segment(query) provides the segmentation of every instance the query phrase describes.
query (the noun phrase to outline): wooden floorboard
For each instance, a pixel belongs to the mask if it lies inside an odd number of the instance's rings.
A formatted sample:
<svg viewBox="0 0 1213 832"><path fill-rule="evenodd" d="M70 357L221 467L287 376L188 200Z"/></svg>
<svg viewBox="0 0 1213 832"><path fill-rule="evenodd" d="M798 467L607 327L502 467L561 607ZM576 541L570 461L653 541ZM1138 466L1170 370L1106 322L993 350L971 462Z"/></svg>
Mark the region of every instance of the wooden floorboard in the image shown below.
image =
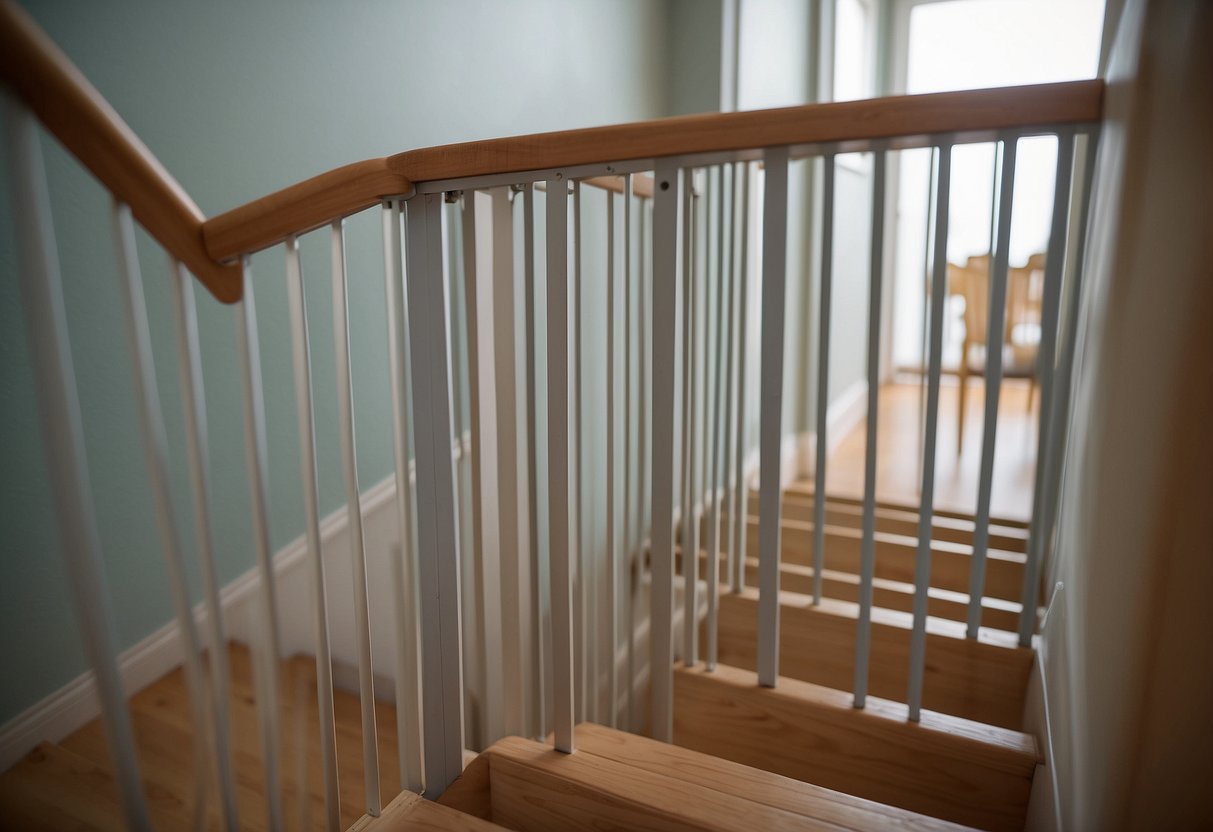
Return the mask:
<svg viewBox="0 0 1213 832"><path fill-rule="evenodd" d="M908 722L905 706L872 697L864 710L853 709L850 695L781 676L775 688L759 688L755 673L720 664L714 672L680 668L675 671L674 743L684 747L835 790L971 826L997 830L1022 830L1036 759L1034 743L1028 736L927 711L919 724Z"/></svg>

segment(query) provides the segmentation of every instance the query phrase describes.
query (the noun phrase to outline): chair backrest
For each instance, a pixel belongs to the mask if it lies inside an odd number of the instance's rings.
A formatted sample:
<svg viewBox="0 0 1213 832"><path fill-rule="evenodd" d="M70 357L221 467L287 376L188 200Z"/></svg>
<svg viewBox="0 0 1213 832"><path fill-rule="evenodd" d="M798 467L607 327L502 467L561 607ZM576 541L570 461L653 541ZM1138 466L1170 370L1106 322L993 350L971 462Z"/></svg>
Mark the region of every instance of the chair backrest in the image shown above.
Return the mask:
<svg viewBox="0 0 1213 832"><path fill-rule="evenodd" d="M987 341L987 325L989 306L989 255L977 255L968 257L964 266L948 263L949 294L962 296L965 300L964 319L966 344L981 343ZM1039 324L1043 294L1044 254L1033 254L1023 267L1009 268L1007 309L1004 342L1010 344L1015 329L1024 324Z"/></svg>

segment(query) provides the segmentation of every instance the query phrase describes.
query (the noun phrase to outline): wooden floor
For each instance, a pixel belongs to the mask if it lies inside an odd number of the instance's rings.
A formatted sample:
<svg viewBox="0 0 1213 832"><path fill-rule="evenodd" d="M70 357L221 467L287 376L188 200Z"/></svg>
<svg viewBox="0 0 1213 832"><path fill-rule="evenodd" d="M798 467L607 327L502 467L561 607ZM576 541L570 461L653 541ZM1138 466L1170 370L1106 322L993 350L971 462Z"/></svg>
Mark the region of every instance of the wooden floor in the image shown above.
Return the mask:
<svg viewBox="0 0 1213 832"><path fill-rule="evenodd" d="M108 749L99 720L94 720L55 746L45 744L0 777L0 829L122 829ZM183 672L178 668L129 699L140 767L153 824L158 829L189 829L196 791L193 762L193 733ZM311 658L296 658L282 664L279 717L282 728L281 762L284 818L288 829L323 829L324 812L314 668ZM241 830L267 830L262 759L248 650L232 644L232 736ZM359 701L356 695L338 690L335 695L337 747L342 828L350 828L365 812ZM385 805L400 791L395 738L395 710L389 705L377 706L381 793ZM207 801L209 829L222 829L215 784L211 782ZM87 801L80 787L84 780L90 784ZM53 767L60 776L48 779L47 770Z"/></svg>
<svg viewBox="0 0 1213 832"><path fill-rule="evenodd" d="M1028 408L1028 387L1025 381L1009 380L1002 385L995 448L991 510L994 515L1026 520L1030 516L1036 451L1038 396ZM956 511L975 513L982 448L982 424L984 412L984 385L981 379L969 380L963 449L957 453L957 413L959 389L953 379L945 379L941 387L936 462L936 507ZM877 498L894 502L918 503L921 483L920 459L922 430L920 388L917 383L890 383L881 388L878 420ZM859 497L863 495L866 425L862 421L841 440L827 462L827 490L832 494Z"/></svg>

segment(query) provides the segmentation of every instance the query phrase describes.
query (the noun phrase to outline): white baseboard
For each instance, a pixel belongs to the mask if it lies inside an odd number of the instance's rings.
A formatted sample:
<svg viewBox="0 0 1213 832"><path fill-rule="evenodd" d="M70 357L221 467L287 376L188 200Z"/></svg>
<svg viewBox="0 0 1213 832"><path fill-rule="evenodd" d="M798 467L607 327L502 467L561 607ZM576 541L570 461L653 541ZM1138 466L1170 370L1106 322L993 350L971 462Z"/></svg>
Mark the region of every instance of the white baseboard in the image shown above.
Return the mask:
<svg viewBox="0 0 1213 832"><path fill-rule="evenodd" d="M88 670L0 727L0 772L8 768L41 742L58 742L101 714L93 673ZM301 535L275 553L273 560L278 593L283 654L312 653L310 583L305 569L306 537ZM346 536L349 523L344 505L322 519L320 529L322 550L327 572L334 663L355 663L351 604L336 602L352 585ZM394 504L395 478L391 476L362 492L361 504L373 602L377 592L385 596L390 587L390 566L386 558L398 536ZM174 619L121 653L117 662L127 696L131 696L181 665L184 656L178 627ZM225 586L219 594L227 639L248 644L254 636L260 579L254 567ZM391 648L385 644L391 637L390 616L380 619L380 633L375 634L380 656L391 658ZM206 647L205 607L201 603L193 609L199 635ZM457 460L471 441L466 433L452 451ZM390 603L390 598L379 597L379 603Z"/></svg>
<svg viewBox="0 0 1213 832"><path fill-rule="evenodd" d="M1058 583L1054 589L1041 624L1042 635L1036 640L1036 650L1025 703L1024 730L1036 738L1039 760L1034 773L1025 822L1027 832L1058 832L1062 829L1060 797L1054 751L1054 735L1049 702L1048 671L1048 643L1050 639L1050 623L1054 631L1058 630L1060 620L1064 618L1065 595L1062 584Z"/></svg>

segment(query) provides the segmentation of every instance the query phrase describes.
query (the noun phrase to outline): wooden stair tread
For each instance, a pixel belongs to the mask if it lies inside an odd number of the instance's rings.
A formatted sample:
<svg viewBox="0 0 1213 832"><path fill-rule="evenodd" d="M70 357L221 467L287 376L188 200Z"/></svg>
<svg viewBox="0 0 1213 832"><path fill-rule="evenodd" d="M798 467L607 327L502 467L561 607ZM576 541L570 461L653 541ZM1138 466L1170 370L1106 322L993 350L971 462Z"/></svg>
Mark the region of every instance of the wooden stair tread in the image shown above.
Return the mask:
<svg viewBox="0 0 1213 832"><path fill-rule="evenodd" d="M866 814L863 801L855 801L853 813L845 813L845 796L820 802L823 810L845 823L818 818L788 809L788 799L771 798L775 805L722 791L709 778L699 782L687 777L655 772L651 765L642 766L594 753L588 746L566 755L545 744L514 737L499 741L488 750L493 819L508 827L532 830L585 830L611 828L643 830L717 830L757 829L772 830L843 829L890 829L890 817L897 817L896 811ZM713 766L717 761L703 755L681 758L690 765ZM923 824L914 828L948 828L903 812L905 818Z"/></svg>
<svg viewBox="0 0 1213 832"><path fill-rule="evenodd" d="M963 624L928 617L922 703L928 709L1014 730L1021 729L1025 696L1033 659L1033 649L1019 647L1010 634L983 630L977 640L965 639ZM858 604L825 598L815 607L808 596L780 592L780 675L840 690L853 690ZM904 702L907 690L912 617L907 613L873 608L868 692L882 698ZM756 670L758 591L749 588L738 594L721 594L719 601L718 659L722 663L749 670Z"/></svg>
<svg viewBox="0 0 1213 832"><path fill-rule="evenodd" d="M705 786L723 794L760 803L849 829L880 829L933 830L958 829L957 825L818 786L674 745L585 722L576 728L577 753L591 753L659 775Z"/></svg>
<svg viewBox="0 0 1213 832"><path fill-rule="evenodd" d="M349 828L349 832L423 832L430 830L437 832L489 832L506 828L441 804L423 798L411 792L402 792L384 808L379 817L363 816Z"/></svg>
<svg viewBox="0 0 1213 832"><path fill-rule="evenodd" d="M812 499L815 493L815 483L809 480L793 481L784 489L784 493ZM991 524L1027 530L1030 524L1027 518L995 514L990 517ZM911 503L897 500L877 499L877 507L910 512L918 512L918 505ZM854 505L863 505L862 495L850 495L839 492L828 491L826 498L828 502L836 502ZM972 521L975 517L972 513L934 506L933 515L947 518Z"/></svg>
<svg viewBox="0 0 1213 832"><path fill-rule="evenodd" d="M873 581L873 609L886 609L907 613L912 611L914 588L910 583L875 577ZM1017 633L1022 604L992 597L982 597L981 627L1008 633ZM928 587L928 615L933 618L967 623L969 595L936 587ZM822 597L857 603L859 595L860 579L857 574L825 568L822 573ZM813 590L813 566L783 561L780 565L780 586L784 591L809 596ZM756 586L759 581L759 563L756 557L746 556L744 586ZM722 554L720 567L722 592L727 592L727 565ZM707 575L707 553L701 550L699 574ZM676 547L676 558L681 558L681 550Z"/></svg>
<svg viewBox="0 0 1213 832"><path fill-rule="evenodd" d="M1037 756L1034 739L1025 734L924 710L920 723L908 722L906 706L869 696L865 709L854 709L851 694L780 676L776 688L759 688L755 673L721 664L713 672L683 668L675 670L674 740L678 745L882 803L976 827L999 830L1022 829Z"/></svg>

